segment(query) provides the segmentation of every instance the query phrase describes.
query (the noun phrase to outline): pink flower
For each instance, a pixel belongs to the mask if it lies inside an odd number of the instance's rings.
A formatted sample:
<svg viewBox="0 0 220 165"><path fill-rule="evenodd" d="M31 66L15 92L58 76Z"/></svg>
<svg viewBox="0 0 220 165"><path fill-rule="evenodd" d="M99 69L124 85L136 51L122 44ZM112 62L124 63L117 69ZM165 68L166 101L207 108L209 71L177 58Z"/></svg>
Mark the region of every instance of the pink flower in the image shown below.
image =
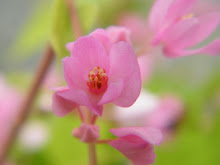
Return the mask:
<svg viewBox="0 0 220 165"><path fill-rule="evenodd" d="M130 13L129 13L121 16L118 21L119 25L123 26L129 29L131 33L131 38L132 42L135 46L135 49L138 53L145 54L150 52L151 48L150 42L151 42L152 35L149 30L147 24L147 20L137 15Z"/></svg>
<svg viewBox="0 0 220 165"><path fill-rule="evenodd" d="M127 108L120 107L116 106L113 108L113 117L110 119L112 120L119 124L121 126L146 126L146 121L148 117L149 114L154 113L155 110L158 106L160 102L160 101L159 97L156 96L151 93L147 92L143 89L142 90L137 100L131 107ZM108 118L109 120L109 115Z"/></svg>
<svg viewBox="0 0 220 165"><path fill-rule="evenodd" d="M138 62L140 69L141 76L142 82L143 83L145 83L151 76L153 68L153 60L152 56L149 55L149 54L145 54L138 57Z"/></svg>
<svg viewBox="0 0 220 165"><path fill-rule="evenodd" d="M72 133L74 137L78 138L83 142L88 142L86 143L95 142L100 136L99 131L99 127L95 125L93 125L82 123L80 127L79 128L75 128L73 131L73 133Z"/></svg>
<svg viewBox="0 0 220 165"><path fill-rule="evenodd" d="M182 118L184 114L183 105L180 99L177 97L173 95L168 95L161 97L148 93L143 90L142 90L140 95L136 102L130 107L128 108L117 107L117 105L113 110L113 117L110 119L117 123L121 126L147 126L156 128L161 130L163 134L167 137L170 137L175 130L175 127Z"/></svg>
<svg viewBox="0 0 220 165"><path fill-rule="evenodd" d="M46 112L51 112L52 108L51 106L52 102L51 97L53 95L53 91L51 90L50 89L56 86L60 85L60 84L62 81L61 76L57 70L56 72L55 66L52 66L46 76L42 84L42 91L39 100L39 107L41 111Z"/></svg>
<svg viewBox="0 0 220 165"><path fill-rule="evenodd" d="M158 45L159 43L163 44L163 51L167 57L177 57L190 55L197 54L203 54L218 55L220 52L220 39L217 39L206 46L199 48L191 49L200 43L207 38L210 34L214 32L218 25L220 20L220 12L213 11L204 13L198 12L195 9L196 0L157 0L152 8L149 20L150 27L155 34L153 40L153 45Z"/></svg>
<svg viewBox="0 0 220 165"><path fill-rule="evenodd" d="M1 145L2 146L8 136L8 132L12 125L12 123L14 119L18 112L19 111L17 111L20 105L21 101L21 97L17 91L5 82L5 80L0 75L0 98L1 102L0 107L0 147ZM0 148L0 153L1 151L1 147Z"/></svg>
<svg viewBox="0 0 220 165"><path fill-rule="evenodd" d="M122 128L114 129L109 130L116 136L120 138L109 143L112 146L121 152L125 156L130 160L132 161L134 165L146 165L154 163L156 156L154 152L153 144L154 145L158 145L161 143L162 139L162 135L160 131L156 129L147 127L130 127L126 128Z"/></svg>
<svg viewBox="0 0 220 165"><path fill-rule="evenodd" d="M163 133L168 133L172 130L172 126L173 126L180 120L183 115L183 106L181 102L177 97L173 96L164 96L166 97L162 98L157 107L157 108L147 116L147 125L153 127L160 129Z"/></svg>
<svg viewBox="0 0 220 165"><path fill-rule="evenodd" d="M127 28L131 31L131 37L132 41L134 41L136 43L140 43L140 41L144 41L146 39L147 35L147 33L148 33L146 28L147 22L146 20L134 14L133 14L127 13L129 14L125 14L120 17L118 22L120 23L118 24Z"/></svg>
<svg viewBox="0 0 220 165"><path fill-rule="evenodd" d="M60 108L53 106L56 115L61 116L66 115L72 109L78 105L86 106L89 109L95 114L101 116L104 104L112 102L118 106L127 107L131 106L139 96L141 88L141 82L139 66L133 49L130 43L121 40L126 39L122 37L113 36L123 33L119 31L118 33L114 32L114 35L110 36L108 30L98 29L87 36L79 38L76 42L67 44L67 48L71 51L71 57L63 58L64 74L68 87L63 88L56 90L53 98L58 98L53 100L53 105L57 104L57 100L59 105L67 105L67 108L63 106ZM72 104L71 109L68 105ZM59 95L59 98L55 97Z"/></svg>
<svg viewBox="0 0 220 165"><path fill-rule="evenodd" d="M53 95L52 104L52 108L55 114L60 117L67 115L69 113L78 106L76 103L70 100L66 99L63 97L61 96L70 90L68 89L70 88L66 87L55 88L55 93Z"/></svg>

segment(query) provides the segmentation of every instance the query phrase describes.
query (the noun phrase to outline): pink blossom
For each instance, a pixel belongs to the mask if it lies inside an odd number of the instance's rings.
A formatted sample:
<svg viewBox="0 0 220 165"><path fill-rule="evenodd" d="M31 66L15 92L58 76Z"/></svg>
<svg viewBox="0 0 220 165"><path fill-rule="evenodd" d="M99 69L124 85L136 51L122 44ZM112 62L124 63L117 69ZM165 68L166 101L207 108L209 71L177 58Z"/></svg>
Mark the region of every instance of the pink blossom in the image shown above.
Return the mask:
<svg viewBox="0 0 220 165"><path fill-rule="evenodd" d="M6 139L8 135L8 132L12 125L12 123L14 119L18 112L19 111L17 111L20 105L21 99L21 97L17 91L9 85L6 82L2 76L0 76L0 98L1 102L0 107L0 146L2 146ZM0 147L0 151L1 153L1 149Z"/></svg>
<svg viewBox="0 0 220 165"><path fill-rule="evenodd" d="M119 41L125 39L121 37L110 36L108 30L98 29L87 36L79 38L76 42L67 44L67 48L71 53L71 57L67 57L62 60L64 68L64 74L68 87L57 89L54 95L53 104L54 106L58 103L61 108L53 106L56 115L61 116L66 115L72 109L78 105L86 106L89 109L95 114L101 116L104 104L112 102L118 106L127 107L131 106L139 96L141 88L141 82L139 66L133 49L130 43L123 41ZM68 106L72 103L72 107ZM67 107L62 106L67 104ZM114 34L119 34L115 32Z"/></svg>
<svg viewBox="0 0 220 165"><path fill-rule="evenodd" d="M141 76L142 82L143 83L145 83L151 76L153 68L153 60L152 56L151 56L148 54L144 54L140 56L138 56L138 62L140 69Z"/></svg>
<svg viewBox="0 0 220 165"><path fill-rule="evenodd" d="M142 82L143 82L147 81L151 74L153 66L154 60L153 56L152 56L148 53L152 53L151 50L150 42L151 40L151 33L149 33L149 29L145 28L149 26L147 26L147 21L139 16L138 16L134 14L124 14L119 20L119 25L121 25L125 27L130 30L130 34L132 43L134 44L135 50L137 53L138 58L138 62L140 67Z"/></svg>
<svg viewBox="0 0 220 165"><path fill-rule="evenodd" d="M113 117L111 118L112 120L117 122L120 126L144 126L146 125L146 121L148 117L148 115L154 113L155 109L157 109L158 105L159 105L160 101L159 97L149 92L146 92L143 88L137 100L131 107L127 108L120 107L116 106L113 108ZM110 118L109 115L108 118Z"/></svg>
<svg viewBox="0 0 220 165"><path fill-rule="evenodd" d="M164 96L160 101L158 105L153 112L150 113L147 117L147 121L146 125L160 129L163 133L169 133L170 130L172 130L172 126L176 124L181 118L183 115L183 105L181 101L177 97L169 95L170 96Z"/></svg>
<svg viewBox="0 0 220 165"><path fill-rule="evenodd" d="M82 123L80 127L79 128L75 128L73 131L72 135L77 138L78 138L83 142L89 143L91 142L95 142L100 136L99 131L99 127L95 125L88 124Z"/></svg>
<svg viewBox="0 0 220 165"><path fill-rule="evenodd" d="M60 85L60 84L62 81L61 76L57 70L56 70L55 66L52 66L46 76L43 82L42 87L42 91L39 100L39 104L40 110L42 110L44 112L51 112L52 109L51 104L52 106L52 102L51 98L53 94L53 91L50 89L53 88L56 86Z"/></svg>
<svg viewBox="0 0 220 165"><path fill-rule="evenodd" d="M203 41L215 31L218 26L220 19L220 12L216 11L202 12L198 12L195 10L196 0L157 0L152 8L149 20L150 27L154 33L153 45L163 44L163 51L167 57L177 57L190 55L197 54L201 54L218 55L220 52L220 39L215 40L206 46L199 48L192 48L199 44Z"/></svg>
<svg viewBox="0 0 220 165"><path fill-rule="evenodd" d="M70 90L68 89L70 88L66 87L55 88L55 93L53 94L52 107L55 114L60 117L67 115L69 113L78 106L76 103L70 100L66 99L63 97L61 96L64 94L68 91Z"/></svg>
<svg viewBox="0 0 220 165"><path fill-rule="evenodd" d="M113 116L112 120L116 122L121 126L148 126L153 127L159 129L163 132L164 135L168 136L172 135L174 129L173 127L180 121L183 116L184 112L183 109L183 105L180 99L177 97L173 95L168 95L161 97L152 94L143 90L142 90L140 95L136 102L130 107L128 108L117 107L117 105L113 110Z"/></svg>
<svg viewBox="0 0 220 165"><path fill-rule="evenodd" d="M131 38L132 42L135 46L136 51L141 54L145 54L150 52L151 48L150 42L152 37L152 33L149 30L147 24L147 20L135 14L131 13L128 13L121 16L118 21L118 24L125 27L130 30L131 34Z"/></svg>
<svg viewBox="0 0 220 165"><path fill-rule="evenodd" d="M160 131L156 129L148 127L126 127L128 128L124 128L112 129L109 131L113 133L113 134L119 138L119 139L110 142L111 147L112 146L118 150L125 156L130 160L131 160L134 165L146 165L154 163L155 158L156 158L154 151L153 145L158 145L161 143L162 139L162 135Z"/></svg>
<svg viewBox="0 0 220 165"><path fill-rule="evenodd" d="M100 41L105 48L108 53L114 44L120 41L124 41L130 43L131 43L130 36L130 31L126 28L119 26L111 26L106 29L97 29L90 34L89 36L91 36ZM74 44L74 42L71 42L66 45L66 47L71 53L72 48Z"/></svg>

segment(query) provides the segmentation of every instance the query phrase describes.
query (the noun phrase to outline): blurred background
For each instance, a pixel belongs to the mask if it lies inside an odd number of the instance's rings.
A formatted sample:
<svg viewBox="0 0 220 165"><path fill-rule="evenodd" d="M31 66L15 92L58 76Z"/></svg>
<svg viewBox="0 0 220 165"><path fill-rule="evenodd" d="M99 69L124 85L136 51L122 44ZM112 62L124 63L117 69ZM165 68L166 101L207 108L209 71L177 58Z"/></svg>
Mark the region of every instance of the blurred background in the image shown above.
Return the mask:
<svg viewBox="0 0 220 165"><path fill-rule="evenodd" d="M83 165L87 164L87 146L71 136L71 132L73 128L79 126L79 119L74 113L64 118L58 118L52 113L51 106L51 100L52 92L49 88L63 83L64 79L62 75L61 58L69 54L64 47L67 42L74 40L74 35L72 35L69 24L69 18L64 4L59 0L21 0L17 1L7 0L1 0L0 3L0 73L4 78L7 83L18 91L22 97L30 84L35 72L36 67L43 55L45 44L50 41L53 43L57 54L56 58L41 89L30 116L19 134L17 141L12 150L8 162L17 165L58 165L62 164L71 165ZM172 135L169 135L169 140L165 140L160 146L156 147L156 165L193 165L197 164L201 165L205 165L209 164L214 165L220 163L220 158L218 152L220 144L220 56L215 57L209 56L191 56L183 58L171 59L167 59L159 53L151 54L154 59L153 65L150 76L144 84L144 90L158 98L168 94L174 95L181 101L183 112L175 123L171 123ZM151 0L76 0L76 6L79 13L80 21L84 34L88 34L95 29L99 27L103 28L113 25L119 25L121 16L128 14L134 14L146 21L153 1ZM100 144L97 146L98 160L99 164L110 165L128 165L129 163L123 155L109 145ZM110 138L109 128L117 127L119 122L117 121L106 119L108 115L104 115L98 122L101 128L101 138ZM208 42L220 35L220 29L206 42Z"/></svg>

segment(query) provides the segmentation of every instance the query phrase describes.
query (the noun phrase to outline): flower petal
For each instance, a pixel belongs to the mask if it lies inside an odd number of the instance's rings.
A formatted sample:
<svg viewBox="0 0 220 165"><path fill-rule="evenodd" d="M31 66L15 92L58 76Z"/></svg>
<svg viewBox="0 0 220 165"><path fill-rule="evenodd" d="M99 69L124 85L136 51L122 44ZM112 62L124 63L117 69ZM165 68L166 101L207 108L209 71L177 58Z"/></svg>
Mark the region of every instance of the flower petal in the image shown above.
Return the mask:
<svg viewBox="0 0 220 165"><path fill-rule="evenodd" d="M78 39L74 44L71 52L71 56L74 60L81 64L83 70L77 70L83 74L85 74L81 72L86 72L87 75L91 69L92 70L94 67L98 66L103 69L105 69L108 73L109 67L109 61L107 53L104 47L101 42L90 36L86 36Z"/></svg>
<svg viewBox="0 0 220 165"><path fill-rule="evenodd" d="M151 74L153 66L153 61L152 57L148 54L144 54L146 55L142 55L138 57L138 62L140 69L141 76L142 82L143 84L146 80L147 81Z"/></svg>
<svg viewBox="0 0 220 165"><path fill-rule="evenodd" d="M89 70L88 73L84 66L80 64L80 62L76 60L71 57L65 57L62 61L64 69L64 76L67 83L70 88L77 88L86 90L87 86L88 76Z"/></svg>
<svg viewBox="0 0 220 165"><path fill-rule="evenodd" d="M120 42L113 45L110 51L109 57L110 61L109 79L114 80L123 79L129 77L129 76L132 71L134 66L135 60L134 58L136 58L135 55L133 48L127 43L123 41L120 41ZM136 60L137 62L137 59Z"/></svg>
<svg viewBox="0 0 220 165"><path fill-rule="evenodd" d="M185 51L184 53L185 55L198 54L208 54L214 56L219 55L220 53L220 39L218 39L214 41L208 45L204 47L198 49Z"/></svg>
<svg viewBox="0 0 220 165"><path fill-rule="evenodd" d="M118 150L125 156L130 160L131 160L134 165L146 165L153 164L156 157L156 154L155 156L153 145L152 145L148 143L140 143L142 144L137 143L133 143L122 139L120 139L110 142L110 145Z"/></svg>
<svg viewBox="0 0 220 165"><path fill-rule="evenodd" d="M66 49L70 51L70 53L73 47L74 43L75 42L70 42L66 44Z"/></svg>
<svg viewBox="0 0 220 165"><path fill-rule="evenodd" d="M116 98L114 102L116 105L124 107L129 107L134 104L134 103L137 99L140 94L141 88L141 79L140 70L138 65L136 65L133 72L129 78L124 82L124 88L120 96L121 97Z"/></svg>
<svg viewBox="0 0 220 165"><path fill-rule="evenodd" d="M161 131L157 129L149 127L124 127L126 128L122 128L110 129L110 132L114 134L115 136L120 137L125 137L130 135L134 135L139 137L143 140L151 144L155 145L159 145L161 142L163 137Z"/></svg>
<svg viewBox="0 0 220 165"><path fill-rule="evenodd" d="M103 110L103 106L98 106L96 102L94 100L96 99L91 99L90 95L89 94L82 90L80 90L76 88L75 89L71 88L70 89L65 91L65 92L58 94L62 97L67 100L77 103L79 105L85 106L95 114L99 116L101 116Z"/></svg>
<svg viewBox="0 0 220 165"><path fill-rule="evenodd" d="M109 52L112 45L112 42L111 42L107 31L103 29L97 29L91 33L90 36L94 37L96 39L102 43L105 48L107 52Z"/></svg>
<svg viewBox="0 0 220 165"><path fill-rule="evenodd" d="M113 44L118 42L123 41L130 43L131 43L130 36L130 32L127 28L118 26L111 26L106 29L106 30L109 34L111 41Z"/></svg>
<svg viewBox="0 0 220 165"><path fill-rule="evenodd" d="M114 103L119 106L127 107L132 105L135 102L139 95L141 90L141 80L140 71L136 57L133 49L130 44L122 41L120 43L114 44L110 52L110 57L109 55L110 61L109 82L113 82L119 80L117 79L121 79L123 80L124 88L120 96L114 100Z"/></svg>
<svg viewBox="0 0 220 165"><path fill-rule="evenodd" d="M205 14L201 16L198 17L199 22L199 26L197 30L196 35L192 40L193 41L189 42L191 44L186 46L192 46L198 43L203 41L205 39L216 29L219 24L220 20L220 12L210 12L212 13Z"/></svg>
<svg viewBox="0 0 220 165"><path fill-rule="evenodd" d="M149 23L151 28L154 32L156 32L160 29L162 24L164 21L166 15L171 3L173 3L174 0L157 0L154 4L150 13L149 19Z"/></svg>
<svg viewBox="0 0 220 165"><path fill-rule="evenodd" d="M66 115L71 112L71 111L77 107L77 104L69 100L67 100L61 96L59 96L63 93L64 93L70 89L67 87L61 87L56 89L55 88L55 93L53 95L52 103L52 107L54 112L58 117L62 117Z"/></svg>
<svg viewBox="0 0 220 165"><path fill-rule="evenodd" d="M176 0L170 5L166 18L167 20L174 21L177 19L182 19L182 17L188 14L190 14L191 10L195 4L195 2L198 0Z"/></svg>
<svg viewBox="0 0 220 165"><path fill-rule="evenodd" d="M208 45L198 49L190 50L176 49L170 48L172 49L168 48L164 49L165 55L168 57L176 57L192 55L197 54L208 54L214 56L219 55L220 53L220 39L218 39L214 41Z"/></svg>
<svg viewBox="0 0 220 165"><path fill-rule="evenodd" d="M196 33L199 25L198 23L198 19L194 18L189 19L183 20L175 24L164 32L162 40L165 42L165 46L174 47L172 48L177 48L181 47L182 48L191 43L192 39L192 38Z"/></svg>
<svg viewBox="0 0 220 165"><path fill-rule="evenodd" d="M109 144L121 152L129 159L133 162L134 165L141 165L150 164L154 163L155 155L153 146L154 144L158 145L161 141L162 139L162 135L160 131L156 129L147 127L130 127L126 128L111 129L110 132L119 137L119 139L117 140L111 141Z"/></svg>
<svg viewBox="0 0 220 165"><path fill-rule="evenodd" d="M84 123L83 122L79 128L75 128L73 131L73 133L72 133L74 137L78 138L83 142L87 142L87 143L91 142L95 142L100 136L99 131L99 126L86 124Z"/></svg>
<svg viewBox="0 0 220 165"><path fill-rule="evenodd" d="M114 99L120 96L123 89L123 80L120 80L116 82L111 82L108 87L106 92L104 94L102 98L98 104L99 105L101 105L114 101Z"/></svg>

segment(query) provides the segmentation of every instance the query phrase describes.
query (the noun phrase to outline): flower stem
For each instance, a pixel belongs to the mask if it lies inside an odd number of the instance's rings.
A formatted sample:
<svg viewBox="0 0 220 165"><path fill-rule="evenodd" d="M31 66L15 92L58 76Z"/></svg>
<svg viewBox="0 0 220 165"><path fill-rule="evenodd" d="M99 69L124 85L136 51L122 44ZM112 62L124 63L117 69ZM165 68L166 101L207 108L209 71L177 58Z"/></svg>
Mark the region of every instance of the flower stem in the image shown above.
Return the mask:
<svg viewBox="0 0 220 165"><path fill-rule="evenodd" d="M96 141L96 144L102 144L111 143L109 142L114 141L114 139L106 139L104 140L100 140Z"/></svg>
<svg viewBox="0 0 220 165"><path fill-rule="evenodd" d="M80 118L81 122L85 122L84 116L82 111L80 107L78 107L77 110L78 113Z"/></svg>
<svg viewBox="0 0 220 165"><path fill-rule="evenodd" d="M89 159L89 165L97 165L96 152L96 148L95 143L89 143L88 145Z"/></svg>
<svg viewBox="0 0 220 165"><path fill-rule="evenodd" d="M46 46L45 54L39 66L35 75L35 77L32 84L31 84L30 88L27 93L26 97L24 97L23 103L22 103L18 114L12 124L8 134L8 137L5 143L1 146L0 155L0 165L2 165L4 161L9 153L10 149L12 146L18 132L21 126L25 121L30 112L32 103L33 103L36 97L38 91L46 73L54 57L54 53L51 46L49 45Z"/></svg>
<svg viewBox="0 0 220 165"><path fill-rule="evenodd" d="M75 0L65 0L67 7L69 12L70 18L72 29L75 34L75 37L78 38L82 36L82 32L79 19L76 8L74 1Z"/></svg>
<svg viewBox="0 0 220 165"><path fill-rule="evenodd" d="M91 124L95 124L97 120L98 116L93 114L91 118Z"/></svg>

